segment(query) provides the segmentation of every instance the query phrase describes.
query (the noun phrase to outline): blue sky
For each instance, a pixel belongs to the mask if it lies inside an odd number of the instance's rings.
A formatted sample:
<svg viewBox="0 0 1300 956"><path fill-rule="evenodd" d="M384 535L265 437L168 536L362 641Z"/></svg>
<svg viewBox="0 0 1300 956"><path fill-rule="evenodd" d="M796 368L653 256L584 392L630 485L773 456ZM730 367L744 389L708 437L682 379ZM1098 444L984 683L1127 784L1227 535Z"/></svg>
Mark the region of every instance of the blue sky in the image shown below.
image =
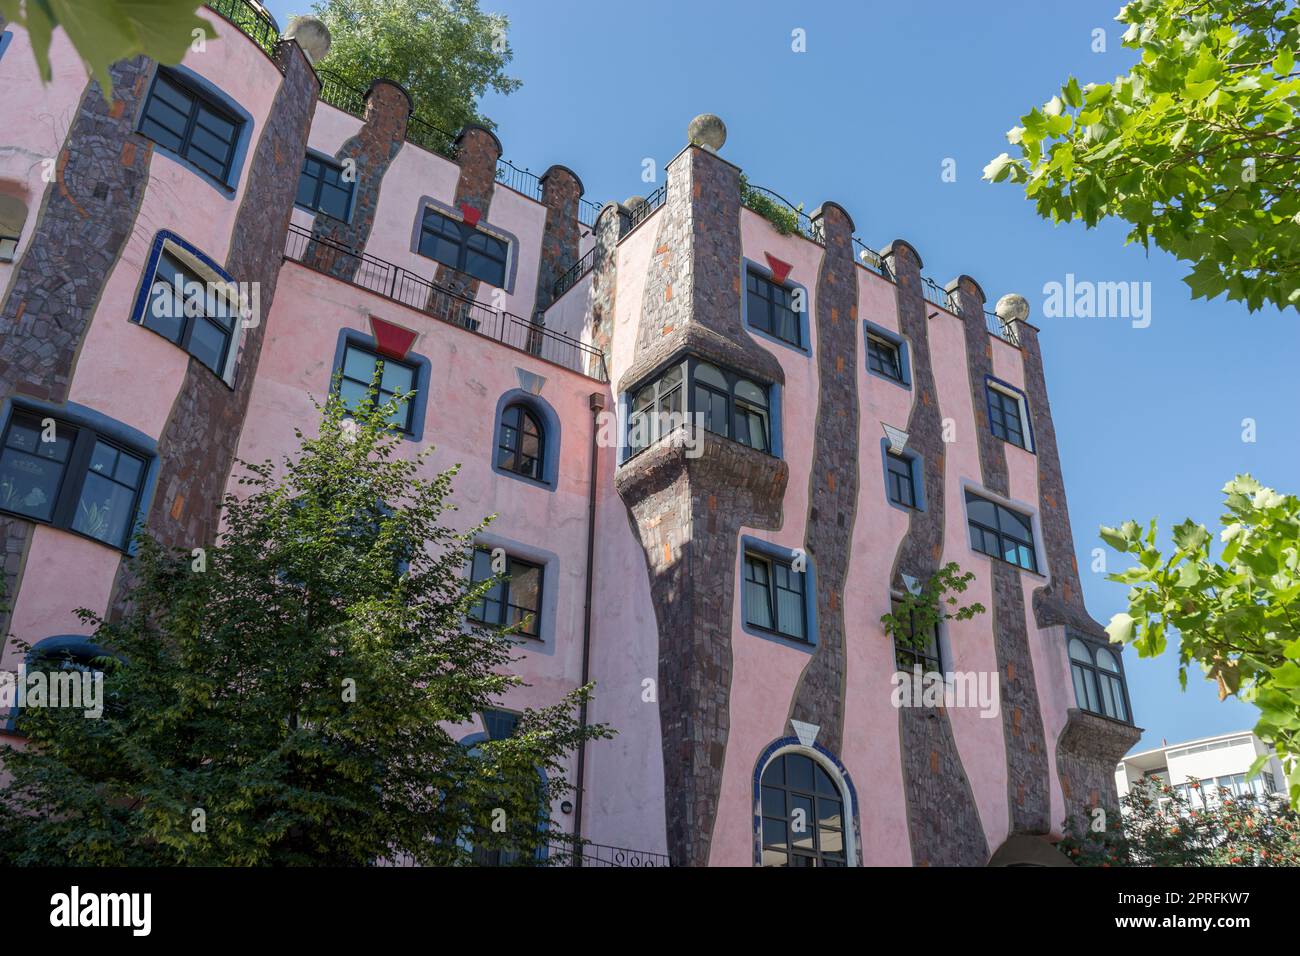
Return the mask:
<svg viewBox="0 0 1300 956"><path fill-rule="evenodd" d="M538 172L557 162L575 169L593 202L647 193L639 177L645 156L662 166L684 146L686 125L698 112L717 112L730 128L723 154L759 183L810 209L830 198L850 210L862 239L875 248L902 237L919 249L929 276L942 283L963 272L977 278L992 301L1012 290L1027 296L1040 337L1088 609L1103 623L1124 606L1124 588L1090 572L1098 525L1158 517L1163 530L1189 516L1213 526L1219 514L1220 488L1234 473L1246 471L1282 491L1297 492L1300 460L1294 417L1300 406L1300 315L1267 310L1253 315L1236 303L1192 301L1182 280L1186 267L1162 253L1125 245L1123 224L1053 226L1038 218L1018 187L981 182L982 167L1007 147L1003 135L1028 109L1049 99L1071 74L1082 82L1110 80L1132 63L1113 18L1122 0L1042 0L780 3L763 0L659 0L652 4L604 0L479 0L483 9L508 15L518 93L485 98L481 109L497 123L507 159ZM1235 701L1220 703L1212 685L1193 672L1186 693L1178 688L1173 651L1153 662L1125 654L1136 722L1147 730L1139 748L1251 727L1256 711ZM1069 273L1081 280L1151 283L1151 325L1135 329L1127 318L1044 318L1044 285ZM281 24L308 7L306 0L270 0ZM805 30L807 52L791 52L791 32ZM1092 52L1093 30L1106 31L1106 53ZM956 182L940 179L945 158L956 161ZM1256 442L1241 440L1246 417L1256 422Z"/></svg>

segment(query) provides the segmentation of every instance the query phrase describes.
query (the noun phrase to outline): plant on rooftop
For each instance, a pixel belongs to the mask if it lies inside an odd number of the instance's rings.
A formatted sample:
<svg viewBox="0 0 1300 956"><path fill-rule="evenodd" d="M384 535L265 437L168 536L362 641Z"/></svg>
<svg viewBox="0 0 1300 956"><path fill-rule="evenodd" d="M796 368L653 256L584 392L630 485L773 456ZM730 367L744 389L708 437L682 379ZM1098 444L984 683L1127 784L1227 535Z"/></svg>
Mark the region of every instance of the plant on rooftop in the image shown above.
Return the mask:
<svg viewBox="0 0 1300 956"><path fill-rule="evenodd" d="M410 94L420 119L453 134L469 123L494 128L492 121L478 113L478 99L489 90L508 95L522 84L504 72L512 57L505 17L480 11L477 0L316 0L314 11L331 33L331 50L320 65L362 91L379 77L399 82Z"/></svg>
<svg viewBox="0 0 1300 956"><path fill-rule="evenodd" d="M745 207L767 219L781 235L789 235L798 231L800 214L803 208L802 202L797 208L793 209L773 199L763 191L750 185L746 176L742 173L740 177L741 203Z"/></svg>

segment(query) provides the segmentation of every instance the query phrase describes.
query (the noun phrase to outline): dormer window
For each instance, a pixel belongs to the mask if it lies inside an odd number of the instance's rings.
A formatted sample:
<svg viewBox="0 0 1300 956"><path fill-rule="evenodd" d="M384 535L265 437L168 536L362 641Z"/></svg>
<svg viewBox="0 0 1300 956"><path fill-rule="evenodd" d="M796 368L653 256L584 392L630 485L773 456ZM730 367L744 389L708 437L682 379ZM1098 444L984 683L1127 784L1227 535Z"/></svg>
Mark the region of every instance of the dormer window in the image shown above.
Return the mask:
<svg viewBox="0 0 1300 956"><path fill-rule="evenodd" d="M505 288L509 251L508 242L463 221L457 221L431 207L426 207L421 224L418 253L498 288Z"/></svg>

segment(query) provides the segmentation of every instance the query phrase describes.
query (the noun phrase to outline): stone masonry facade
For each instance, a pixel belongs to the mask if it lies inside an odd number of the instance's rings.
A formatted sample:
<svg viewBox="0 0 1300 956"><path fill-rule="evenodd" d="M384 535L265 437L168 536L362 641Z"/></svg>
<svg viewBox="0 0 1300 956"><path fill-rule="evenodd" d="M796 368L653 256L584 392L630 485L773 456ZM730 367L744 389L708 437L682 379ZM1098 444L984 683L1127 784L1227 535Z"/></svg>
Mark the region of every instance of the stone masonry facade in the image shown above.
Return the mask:
<svg viewBox="0 0 1300 956"><path fill-rule="evenodd" d="M999 671L1000 710L1008 764L1007 782L1011 834L1044 834L1051 830L1047 749L1029 641L1020 569L997 560L989 562L992 574L992 626ZM969 276L961 276L947 287L950 294L958 296L963 323L969 379L983 486L997 495L1010 496L1005 447L988 426L986 381L993 374L992 341L983 321L985 297L982 288Z"/></svg>
<svg viewBox="0 0 1300 956"><path fill-rule="evenodd" d="M791 707L790 718L819 727L818 740L836 753L842 749L845 706L846 648L844 596L859 494L859 459L857 278L852 246L853 222L839 205L827 202L812 216L824 237L825 249L818 275L816 305L818 381L819 391L805 543L808 559L816 564L818 643L802 674Z"/></svg>
<svg viewBox="0 0 1300 956"><path fill-rule="evenodd" d="M133 133L131 124L143 100L153 68L150 60L140 57L112 65L113 100L107 105L98 82L88 84L54 166L54 179L46 188L36 229L0 303L0 389L4 395L24 395L57 404L65 401L76 359L105 284L135 226L148 177L152 145ZM24 521L0 517L0 543L4 548L4 584L8 602L17 594L32 525ZM8 624L8 613L0 615L0 623Z"/></svg>
<svg viewBox="0 0 1300 956"><path fill-rule="evenodd" d="M947 865L984 865L991 853L945 708L899 707L899 730L910 841L914 865L924 866ZM909 449L922 457L927 510L911 514L909 530L900 545L891 577L895 591L904 591L903 573L923 582L939 569L943 551L945 449L929 342L928 323L929 308L922 291L920 257L909 244L898 239L883 253L895 276L900 330L911 346L913 401L907 428Z"/></svg>

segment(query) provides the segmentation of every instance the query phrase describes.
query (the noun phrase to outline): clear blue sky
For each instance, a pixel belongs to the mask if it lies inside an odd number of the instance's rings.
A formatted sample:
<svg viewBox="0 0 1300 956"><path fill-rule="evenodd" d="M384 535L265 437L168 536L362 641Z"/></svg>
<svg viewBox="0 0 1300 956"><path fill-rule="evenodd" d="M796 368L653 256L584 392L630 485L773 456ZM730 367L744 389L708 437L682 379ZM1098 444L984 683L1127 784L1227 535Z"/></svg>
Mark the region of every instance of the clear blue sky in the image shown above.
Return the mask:
<svg viewBox="0 0 1300 956"><path fill-rule="evenodd" d="M1189 516L1213 526L1219 514L1220 488L1235 472L1246 471L1282 491L1299 492L1300 324L1296 311L1251 313L1237 303L1191 301L1179 263L1162 253L1124 245L1121 224L1053 226L1039 219L1016 186L981 183L982 166L1008 147L1002 135L1031 107L1049 99L1072 73L1082 82L1110 80L1132 63L1113 18L1122 0L1040 0L780 3L763 0L659 0L651 4L618 0L479 0L483 9L508 15L518 93L485 99L482 111L496 121L507 159L538 172L557 162L577 170L594 202L650 191L639 179L643 157L666 163L684 146L687 122L699 112L717 112L730 129L723 153L752 179L811 209L830 198L850 210L862 239L875 248L904 237L920 251L928 274L942 284L961 272L975 276L992 300L1012 290L1026 296L1038 326L1088 608L1103 623L1123 607L1124 588L1090 572L1098 525L1157 516L1163 529ZM1254 726L1255 708L1218 698L1197 671L1180 692L1173 650L1156 662L1125 656L1136 721L1147 730L1139 749ZM1068 274L1087 280L1151 282L1151 325L1137 330L1125 319L1043 318L1043 286ZM306 0L270 0L281 23L308 6ZM791 52L791 30L806 31L807 53ZM1106 30L1107 53L1092 53L1092 30ZM1243 443L1241 421L1256 420L1257 442ZM944 159L956 160L957 182L940 180Z"/></svg>

